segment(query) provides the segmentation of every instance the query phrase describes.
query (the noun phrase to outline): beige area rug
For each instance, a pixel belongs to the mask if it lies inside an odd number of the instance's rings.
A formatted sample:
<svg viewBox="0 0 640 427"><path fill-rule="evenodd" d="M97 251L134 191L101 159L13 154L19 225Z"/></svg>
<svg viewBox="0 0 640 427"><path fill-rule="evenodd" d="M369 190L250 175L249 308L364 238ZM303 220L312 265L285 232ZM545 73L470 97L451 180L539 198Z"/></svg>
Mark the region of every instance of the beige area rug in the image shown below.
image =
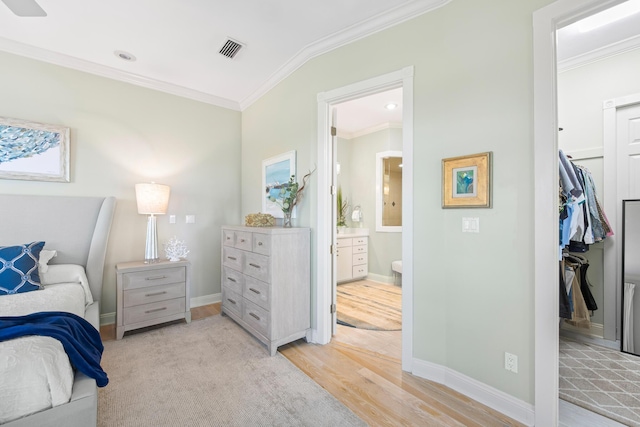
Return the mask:
<svg viewBox="0 0 640 427"><path fill-rule="evenodd" d="M401 330L402 322L401 300L402 296L402 287L365 280L337 285L337 319L339 324L363 329L392 331Z"/></svg>
<svg viewBox="0 0 640 427"><path fill-rule="evenodd" d="M280 354L270 357L262 344L227 317L218 315L189 323L174 324L142 333L128 335L122 340L105 342L102 364L110 379L108 386L99 390L98 413L98 426L351 426L366 426L357 416Z"/></svg>
<svg viewBox="0 0 640 427"><path fill-rule="evenodd" d="M586 409L617 421L626 425L640 427L640 358L607 348L578 342L561 337L559 355L559 392L560 398Z"/></svg>

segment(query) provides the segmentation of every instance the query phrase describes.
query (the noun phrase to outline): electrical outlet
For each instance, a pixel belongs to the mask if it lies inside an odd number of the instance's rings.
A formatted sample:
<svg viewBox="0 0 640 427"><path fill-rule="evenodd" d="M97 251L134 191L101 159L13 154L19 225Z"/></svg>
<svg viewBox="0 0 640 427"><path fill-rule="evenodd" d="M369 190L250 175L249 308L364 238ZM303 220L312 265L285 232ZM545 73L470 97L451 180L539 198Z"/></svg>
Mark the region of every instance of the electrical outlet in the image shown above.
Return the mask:
<svg viewBox="0 0 640 427"><path fill-rule="evenodd" d="M189 224L195 223L195 215L186 215L186 223Z"/></svg>
<svg viewBox="0 0 640 427"><path fill-rule="evenodd" d="M518 359L516 355L505 352L505 369L515 373L519 372L518 371Z"/></svg>

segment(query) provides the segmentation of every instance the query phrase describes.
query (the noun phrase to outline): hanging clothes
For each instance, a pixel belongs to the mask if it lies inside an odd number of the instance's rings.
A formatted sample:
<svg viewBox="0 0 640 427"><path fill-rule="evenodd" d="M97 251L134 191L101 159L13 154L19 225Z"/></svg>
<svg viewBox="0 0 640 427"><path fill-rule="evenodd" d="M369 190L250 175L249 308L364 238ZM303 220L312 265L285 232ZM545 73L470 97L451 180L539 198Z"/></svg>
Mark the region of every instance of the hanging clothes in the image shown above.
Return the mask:
<svg viewBox="0 0 640 427"><path fill-rule="evenodd" d="M579 327L590 328L590 317L598 307L591 291L591 286L587 274L589 263L587 259L579 254L589 251L589 245L602 241L607 237L613 235L613 231L608 221L597 195L594 179L590 171L586 168L575 164L565 155L563 151L559 149L559 231L560 289L561 293L559 310L561 318L565 318L567 322ZM569 310L567 314L567 305Z"/></svg>

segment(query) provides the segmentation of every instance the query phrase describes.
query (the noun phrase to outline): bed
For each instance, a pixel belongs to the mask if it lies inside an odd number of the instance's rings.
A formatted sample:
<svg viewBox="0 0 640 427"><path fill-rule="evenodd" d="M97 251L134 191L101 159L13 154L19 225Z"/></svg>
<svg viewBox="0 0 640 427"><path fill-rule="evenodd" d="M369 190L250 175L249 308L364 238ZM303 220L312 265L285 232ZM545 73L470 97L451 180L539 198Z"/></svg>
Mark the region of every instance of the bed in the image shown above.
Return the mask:
<svg viewBox="0 0 640 427"><path fill-rule="evenodd" d="M32 294L43 303L53 305L52 311L75 312L99 331L100 303L105 258L109 233L115 208L115 197L74 197L52 196L0 195L0 246L25 244L29 242L45 241L44 249L55 250L57 255L48 262L49 270L43 277L49 274L54 276L62 271L65 278L70 274L78 276L79 280L71 280L88 291L79 290L76 285L73 289L87 299L84 304L57 302L46 293L60 284L54 291L60 292L60 287L69 285L52 280L51 289L48 284L45 289L14 295L0 295L0 299L6 298L4 311L10 316L26 314L19 311L30 310L21 306L23 299L10 297ZM95 426L97 422L97 381L76 370L69 380L71 387L69 401L2 424L3 427L40 426ZM39 337L25 337L0 343L14 345L17 341ZM0 311L0 316L8 315ZM50 340L54 338L42 337Z"/></svg>

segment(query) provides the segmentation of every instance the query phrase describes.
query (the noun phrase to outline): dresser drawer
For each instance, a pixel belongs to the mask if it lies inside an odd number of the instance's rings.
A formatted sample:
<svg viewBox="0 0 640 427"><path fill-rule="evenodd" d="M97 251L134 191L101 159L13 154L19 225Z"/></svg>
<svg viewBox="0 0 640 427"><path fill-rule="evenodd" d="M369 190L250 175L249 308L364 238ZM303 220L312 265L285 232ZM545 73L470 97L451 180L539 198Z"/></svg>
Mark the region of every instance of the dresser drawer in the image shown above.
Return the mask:
<svg viewBox="0 0 640 427"><path fill-rule="evenodd" d="M251 277L246 277L244 286L243 293L244 298L256 304L269 312L269 300L270 288L269 284L260 281Z"/></svg>
<svg viewBox="0 0 640 427"><path fill-rule="evenodd" d="M123 274L123 286L124 290L136 289L145 287L161 285L173 283L185 282L185 267L176 267L174 268L169 268L135 272L127 273Z"/></svg>
<svg viewBox="0 0 640 427"><path fill-rule="evenodd" d="M368 271L367 264L363 265L353 266L352 271L352 277L354 278L367 276Z"/></svg>
<svg viewBox="0 0 640 427"><path fill-rule="evenodd" d="M270 255L271 241L271 236L266 234L254 233L252 238L253 240L252 248L253 252L258 253L264 255Z"/></svg>
<svg viewBox="0 0 640 427"><path fill-rule="evenodd" d="M269 257L249 252L244 254L244 256L242 272L261 281L268 282L270 277L269 264Z"/></svg>
<svg viewBox="0 0 640 427"><path fill-rule="evenodd" d="M252 248L252 233L248 232L236 231L235 234L235 242L234 247L240 249L250 251Z"/></svg>
<svg viewBox="0 0 640 427"><path fill-rule="evenodd" d="M358 238L353 238L353 245L367 245L368 241L368 238L366 237L356 237Z"/></svg>
<svg viewBox="0 0 640 427"><path fill-rule="evenodd" d="M242 318L243 312L244 301L241 295L234 292L224 285L222 288L222 304L224 308L229 310L240 318Z"/></svg>
<svg viewBox="0 0 640 427"><path fill-rule="evenodd" d="M244 256L244 252L238 249L233 248L229 247L223 247L223 265L230 267L238 271L242 271L243 262Z"/></svg>
<svg viewBox="0 0 640 427"><path fill-rule="evenodd" d="M367 253L367 245L354 245L353 248L353 252L354 254L359 253Z"/></svg>
<svg viewBox="0 0 640 427"><path fill-rule="evenodd" d="M185 312L185 298L178 298L176 299L168 300L126 308L124 310L124 319L126 325L145 321L157 318Z"/></svg>
<svg viewBox="0 0 640 427"><path fill-rule="evenodd" d="M156 302L183 297L185 296L185 282L179 283L142 288L124 291L124 307L129 307Z"/></svg>
<svg viewBox="0 0 640 427"><path fill-rule="evenodd" d="M352 262L353 266L361 265L369 263L368 262L368 255L365 251L365 253L354 253L352 256Z"/></svg>
<svg viewBox="0 0 640 427"><path fill-rule="evenodd" d="M249 301L245 300L242 319L253 328L258 332L267 338L271 338L270 337L267 332L268 330L268 312L263 309L255 304Z"/></svg>
<svg viewBox="0 0 640 427"><path fill-rule="evenodd" d="M336 241L336 247L340 248L341 247L348 247L353 245L353 239L351 238L338 238Z"/></svg>
<svg viewBox="0 0 640 427"><path fill-rule="evenodd" d="M241 273L231 268L227 267L223 267L223 279L222 284L237 293L242 294L244 284L245 280L245 276Z"/></svg>
<svg viewBox="0 0 640 427"><path fill-rule="evenodd" d="M231 246L233 247L235 243L235 234L233 230L227 230L225 229L221 232L223 233L222 238L224 247L225 246Z"/></svg>

